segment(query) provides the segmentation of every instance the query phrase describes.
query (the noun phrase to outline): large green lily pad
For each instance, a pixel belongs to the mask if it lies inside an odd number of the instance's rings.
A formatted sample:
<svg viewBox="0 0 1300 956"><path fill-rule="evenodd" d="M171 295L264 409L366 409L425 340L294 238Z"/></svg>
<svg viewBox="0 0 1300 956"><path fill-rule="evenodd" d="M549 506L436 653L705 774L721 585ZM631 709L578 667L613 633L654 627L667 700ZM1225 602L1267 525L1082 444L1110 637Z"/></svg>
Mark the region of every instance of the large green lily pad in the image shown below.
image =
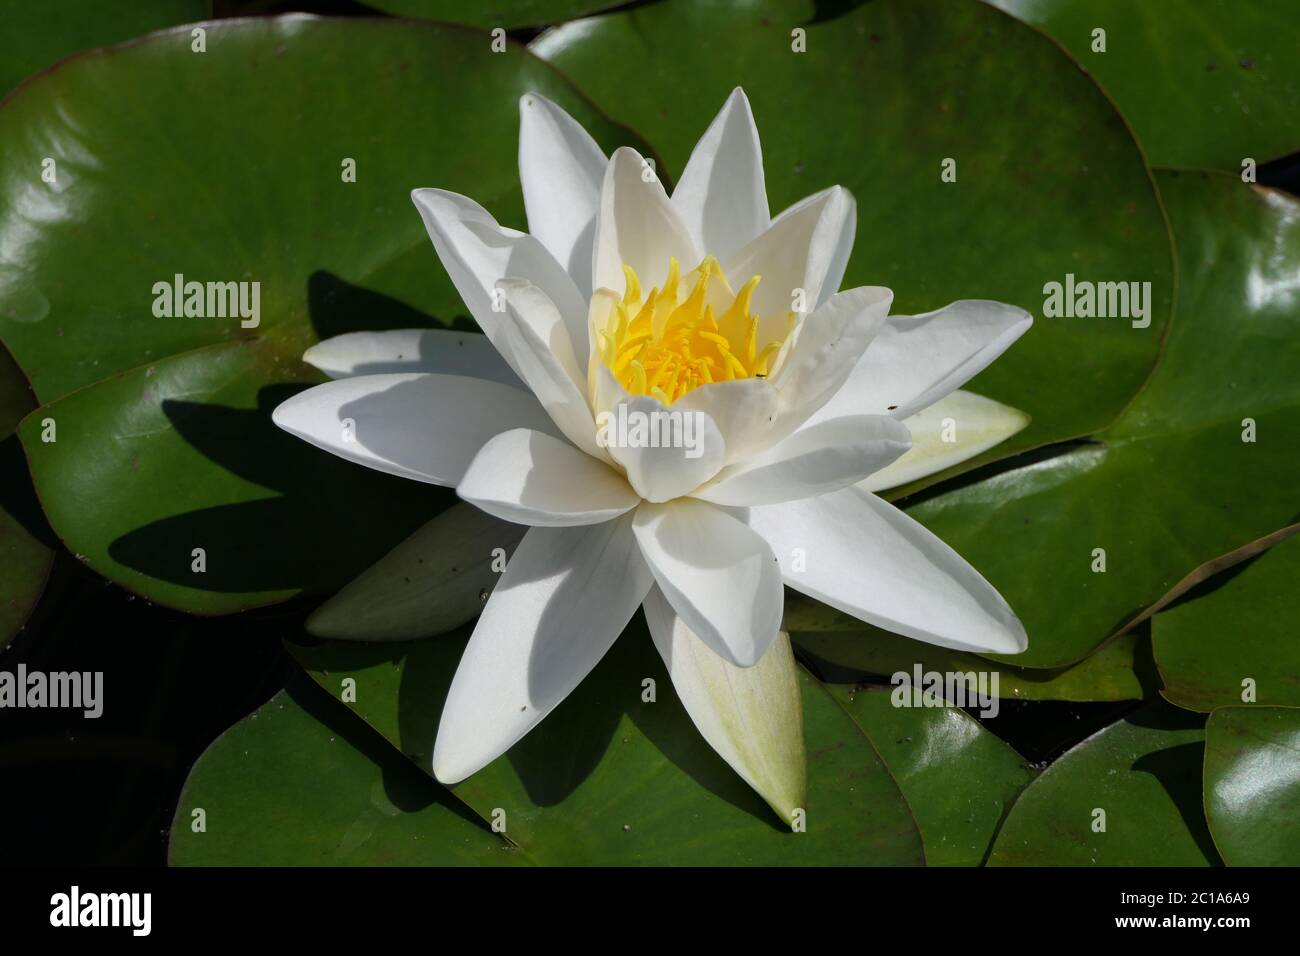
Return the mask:
<svg viewBox="0 0 1300 956"><path fill-rule="evenodd" d="M1228 572L1205 583L1203 593L1193 592L1189 599L1155 616L1152 623L1153 644L1166 698L1182 707L1203 712L1246 701L1274 705L1300 706L1300 641L1296 641L1294 625L1295 587L1300 578L1300 538L1290 538L1243 567L1238 573Z"/></svg>
<svg viewBox="0 0 1300 956"><path fill-rule="evenodd" d="M100 0L66 0L58 4L34 4L24 0L0 0L0 99L26 77L79 50L109 44L170 25L198 20L210 14L209 0L140 0L128 7L108 10ZM0 347L0 647L7 643L27 618L43 590L53 558L48 527L36 501L18 439L13 435L18 421L36 406L31 388L8 352ZM32 178L39 178L42 170L37 165Z"/></svg>
<svg viewBox="0 0 1300 956"><path fill-rule="evenodd" d="M1015 16L1039 27L1063 45L1105 88L1128 119L1153 165L1216 168L1240 173L1245 157L1260 163L1300 150L1295 118L1300 109L1300 27L1294 7L1282 0L1192 0L987 0ZM1095 51L1097 28L1104 30L1105 52Z"/></svg>
<svg viewBox="0 0 1300 956"><path fill-rule="evenodd" d="M794 833L706 744L681 706L639 617L574 693L506 755L452 789L485 820L504 819L508 838L536 861L552 865L601 864L724 865L845 864L880 865L923 863L922 841L907 803L869 740L823 686L803 673L804 719L809 761L806 831ZM427 772L442 704L464 641L449 636L433 640L369 645L334 642L290 649L328 691L343 697L346 678L355 681L355 702L348 705ZM644 679L655 680L655 702L644 701Z"/></svg>
<svg viewBox="0 0 1300 956"><path fill-rule="evenodd" d="M119 42L165 27L204 19L211 14L211 0L132 0L128 3L107 4L102 0L60 0L50 3L36 3L29 0L0 0L0 99L26 77L77 51Z"/></svg>
<svg viewBox="0 0 1300 956"><path fill-rule="evenodd" d="M1234 706L1217 709L1206 724L1206 747L1204 773L1205 810L1216 845L1229 865L1258 866L1300 866L1300 816L1295 812L1300 803L1300 709L1290 707Z"/></svg>
<svg viewBox="0 0 1300 956"><path fill-rule="evenodd" d="M465 811L450 794L423 775L299 673L284 690L217 739L195 764L182 792L171 831L169 857L172 866L345 866L503 865L528 863L527 859Z"/></svg>
<svg viewBox="0 0 1300 956"><path fill-rule="evenodd" d="M1201 770L1205 737L1202 720L1159 701L1142 707L1067 751L1022 792L998 835L989 859L989 865L1057 866L1205 866L1219 863L1201 808Z"/></svg>
<svg viewBox="0 0 1300 956"><path fill-rule="evenodd" d="M1050 441L1085 435L1113 421L1151 371L1171 304L1173 280L1166 227L1146 166L1122 119L1099 91L1048 38L975 0L875 0L833 17L842 5L774 0L699 3L667 0L556 27L534 41L533 48L574 78L608 114L634 125L656 145L671 175L680 174L692 147L732 88L743 86L752 104L762 141L772 211L837 182L852 191L858 203L857 240L843 285L889 285L897 313L917 313L962 298L989 298L1015 303L1041 316L1046 284L1072 274L1083 281L1151 281L1150 325L1140 329L1124 318L1040 318L1029 332L975 381L971 389L1028 412L1033 420L1023 432L946 475ZM942 181L942 163L956 159L956 182ZM793 52L793 30L803 30L806 52Z"/></svg>
<svg viewBox="0 0 1300 956"><path fill-rule="evenodd" d="M0 648L8 643L27 619L43 591L53 560L53 551L49 543L50 533L37 504L21 447L13 431L19 420L35 406L34 398L24 376L5 349L0 345Z"/></svg>
<svg viewBox="0 0 1300 956"><path fill-rule="evenodd" d="M1197 582L1202 565L1240 561L1298 518L1295 489L1300 483L1300 377L1300 308L1295 295L1295 263L1300 257L1300 201L1220 174L1160 173L1159 180L1173 223L1180 259L1180 297L1164 355L1149 383L1118 422L1089 442L919 502L909 511L967 558L1002 592L1027 626L1029 650L1009 660L1019 666L1058 667L1075 662L1177 590ZM1097 549L1104 549L1105 571L1099 569Z"/></svg>
<svg viewBox="0 0 1300 956"><path fill-rule="evenodd" d="M415 21L288 18L210 23L204 53L193 52L185 29L77 57L24 87L0 109L0 227L16 238L0 250L0 332L45 404L21 431L39 493L57 533L98 572L160 603L191 611L221 613L340 586L443 507L451 496L338 461L276 430L268 418L275 404L320 376L298 360L306 345L342 331L449 324L465 311L439 264L408 194L412 187L436 185L472 194L506 223L524 224L516 167L518 97L533 88L570 108L607 146L626 140L549 67L518 47L493 54L485 33ZM186 280L260 282L260 323L246 329L238 319L155 317L154 283ZM47 154L59 158L57 184L44 184L36 173ZM36 422L49 416L58 422L58 442L39 443ZM196 547L206 550L207 571L193 571ZM345 181L347 159L356 160L356 182Z"/></svg>
<svg viewBox="0 0 1300 956"><path fill-rule="evenodd" d="M949 707L895 707L890 690L831 687L831 691L877 747L915 814L923 836L928 864L973 866L982 864L1005 813L1034 775L1020 755L959 708Z"/></svg>

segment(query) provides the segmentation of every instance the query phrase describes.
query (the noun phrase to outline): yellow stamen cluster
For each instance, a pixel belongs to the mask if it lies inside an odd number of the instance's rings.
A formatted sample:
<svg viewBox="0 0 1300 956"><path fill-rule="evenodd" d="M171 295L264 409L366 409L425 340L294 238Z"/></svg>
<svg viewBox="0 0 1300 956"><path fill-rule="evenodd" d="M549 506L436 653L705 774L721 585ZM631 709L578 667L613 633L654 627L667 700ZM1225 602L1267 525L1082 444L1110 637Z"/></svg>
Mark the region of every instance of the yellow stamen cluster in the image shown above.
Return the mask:
<svg viewBox="0 0 1300 956"><path fill-rule="evenodd" d="M765 376L795 322L791 312L780 335L759 345L760 317L750 313L750 302L760 277L752 277L734 294L715 258L707 257L692 273L696 278L690 293L679 299L679 262L672 258L664 284L643 297L639 278L633 269L625 264L626 289L623 299L611 311L603 328L597 330L600 359L631 394L653 396L667 406L695 388L714 382ZM713 303L719 303L720 313L715 315Z"/></svg>

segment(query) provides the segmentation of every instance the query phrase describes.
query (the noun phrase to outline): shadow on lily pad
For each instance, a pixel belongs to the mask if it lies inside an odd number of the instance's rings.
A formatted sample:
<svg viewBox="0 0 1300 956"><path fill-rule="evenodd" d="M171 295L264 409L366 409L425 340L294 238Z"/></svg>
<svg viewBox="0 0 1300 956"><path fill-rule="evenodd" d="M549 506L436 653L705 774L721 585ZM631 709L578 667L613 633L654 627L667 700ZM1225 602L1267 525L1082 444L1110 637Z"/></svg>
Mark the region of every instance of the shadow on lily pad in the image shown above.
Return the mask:
<svg viewBox="0 0 1300 956"><path fill-rule="evenodd" d="M195 590L249 595L249 604L259 603L257 593L298 590L321 593L337 590L456 499L452 491L380 473L337 457L280 430L270 419L275 406L311 385L301 383L303 365L267 354L264 341L235 381L223 385L222 401L192 401L183 375L175 382L160 374L143 387L141 407L132 408L132 428L148 434L149 442L131 450L129 480L157 489L157 496L134 504L143 515L106 513L102 520L110 526L139 521L139 525L112 540L107 550L112 560L148 576ZM306 283L311 323L321 339L351 331L446 327L437 320L390 297L353 285L328 272L316 271ZM206 550L206 570L199 575L191 568L194 547ZM237 407L242 394L255 395L256 408ZM186 509L177 514L154 518L163 505ZM268 368L272 377L300 379L258 385ZM176 438L200 454L204 462L176 447ZM457 318L454 325L473 328L467 319Z"/></svg>
<svg viewBox="0 0 1300 956"><path fill-rule="evenodd" d="M175 432L217 468L240 479L230 490L259 497L192 510L150 522L112 541L109 556L130 568L175 584L219 592L250 592L298 589L321 592L339 588L394 547L414 529L456 501L452 491L383 474L336 457L278 429L270 420L272 410L302 386L269 386L259 390L256 410L165 399L161 407ZM169 482L166 475L156 476L159 493L174 501L205 497L203 469L191 469ZM193 573L191 552L198 545L206 550L205 573ZM183 483L192 478L196 485L187 489ZM249 484L265 489L260 495Z"/></svg>

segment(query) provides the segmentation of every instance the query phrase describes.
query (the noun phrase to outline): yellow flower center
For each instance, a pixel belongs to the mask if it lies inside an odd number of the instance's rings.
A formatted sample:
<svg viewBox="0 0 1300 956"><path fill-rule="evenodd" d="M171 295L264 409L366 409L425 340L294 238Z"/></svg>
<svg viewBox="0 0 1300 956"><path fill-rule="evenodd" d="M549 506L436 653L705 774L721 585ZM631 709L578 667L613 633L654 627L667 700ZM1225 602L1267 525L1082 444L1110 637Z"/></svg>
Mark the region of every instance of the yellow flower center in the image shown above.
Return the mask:
<svg viewBox="0 0 1300 956"><path fill-rule="evenodd" d="M760 316L750 313L751 297L761 277L752 276L737 293L733 293L716 259L709 256L690 274L697 277L688 295L679 298L680 281L678 260L671 258L665 282L644 296L635 270L625 265L626 291L622 300L612 309L603 328L597 330L600 359L632 395L651 395L667 406L695 388L714 382L765 376L795 323L794 313L788 313L777 334L760 343Z"/></svg>

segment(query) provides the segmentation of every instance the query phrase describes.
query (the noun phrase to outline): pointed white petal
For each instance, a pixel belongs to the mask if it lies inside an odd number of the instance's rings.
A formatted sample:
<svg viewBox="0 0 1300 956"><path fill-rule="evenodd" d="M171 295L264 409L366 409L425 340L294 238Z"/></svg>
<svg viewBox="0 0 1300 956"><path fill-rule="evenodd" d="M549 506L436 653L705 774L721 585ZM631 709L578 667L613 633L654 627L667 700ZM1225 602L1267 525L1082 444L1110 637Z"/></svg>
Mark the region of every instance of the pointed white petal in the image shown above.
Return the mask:
<svg viewBox="0 0 1300 956"><path fill-rule="evenodd" d="M333 379L388 373L417 372L452 374L489 380L522 388L523 384L487 338L482 334L444 329L408 329L376 332L352 332L329 338L308 348L303 356L303 361L317 368Z"/></svg>
<svg viewBox="0 0 1300 956"><path fill-rule="evenodd" d="M499 573L493 566L496 548L511 554L527 528L500 520L471 505L458 502L431 520L319 607L306 621L307 632L320 638L368 641L394 641L418 639L444 633L472 621L483 609L483 595L497 586Z"/></svg>
<svg viewBox="0 0 1300 956"><path fill-rule="evenodd" d="M520 98L519 170L529 230L570 274L584 299L591 296L592 244L601 186L607 163L604 153L582 126L560 107L537 93L531 91Z"/></svg>
<svg viewBox="0 0 1300 956"><path fill-rule="evenodd" d="M767 505L825 494L855 483L899 458L911 447L911 439L907 427L889 416L849 416L800 429L759 456L728 467L693 495L699 498L726 506Z"/></svg>
<svg viewBox="0 0 1300 956"><path fill-rule="evenodd" d="M555 434L555 427L541 405L526 391L486 380L446 375L414 373L361 376L336 380L306 390L281 403L272 414L274 423L294 435L343 458L391 474L440 485L457 485L476 453L492 436L514 428L531 428Z"/></svg>
<svg viewBox="0 0 1300 956"><path fill-rule="evenodd" d="M472 462L456 491L463 499L504 520L537 526L571 526L604 523L630 510L641 501L621 474L564 442L537 431L518 429L499 434L486 443Z"/></svg>
<svg viewBox="0 0 1300 956"><path fill-rule="evenodd" d="M975 569L936 536L895 507L869 493L852 486L824 496L751 509L748 523L770 543L781 565L786 584L850 615L898 634L944 647L981 652L1018 653L1028 646L1024 628L1003 598Z"/></svg>
<svg viewBox="0 0 1300 956"><path fill-rule="evenodd" d="M673 193L672 200L700 249L723 261L767 229L770 223L759 136L749 103L742 89L737 86L696 145Z"/></svg>
<svg viewBox="0 0 1300 956"><path fill-rule="evenodd" d="M595 236L592 288L609 288L621 296L627 289L623 266L632 266L646 290L661 282L667 272L670 258L677 257L683 275L700 263L701 255L681 217L666 195L662 184L637 151L628 147L621 147L615 151L609 162L603 182Z"/></svg>
<svg viewBox="0 0 1300 956"><path fill-rule="evenodd" d="M565 324L554 305L539 289L524 280L506 279L498 283L506 305L506 318L501 325L499 335L520 375L562 432L577 448L602 461L609 462L608 454L596 443L596 428L585 390L586 377L578 366Z"/></svg>
<svg viewBox="0 0 1300 956"><path fill-rule="evenodd" d="M597 440L624 471L630 484L637 494L649 501L666 501L689 493L715 475L722 466L726 452L725 442L716 424L704 412L665 407L651 396L631 396L603 364L596 371Z"/></svg>
<svg viewBox="0 0 1300 956"><path fill-rule="evenodd" d="M903 421L912 435L912 448L898 460L871 475L859 486L868 491L877 491L906 484L939 472L984 452L1024 429L1030 421L1030 416L1014 408L973 393L957 390ZM952 438L948 440L950 422Z"/></svg>
<svg viewBox="0 0 1300 956"><path fill-rule="evenodd" d="M984 300L962 300L935 311L915 316L891 316L878 333L841 390L814 417L819 420L850 414L888 414L905 419L955 390L994 361L1032 325L1032 315L1015 306Z"/></svg>
<svg viewBox="0 0 1300 956"><path fill-rule="evenodd" d="M498 281L509 276L526 279L547 294L565 320L575 351L582 355L587 349L587 303L570 276L536 237L500 226L486 210L469 198L442 189L414 189L411 197L419 210L439 258L474 319L497 348L501 313L493 309L493 291ZM511 356L503 352L503 357L510 363Z"/></svg>
<svg viewBox="0 0 1300 956"><path fill-rule="evenodd" d="M813 415L839 392L884 324L893 298L892 290L881 287L859 287L835 294L814 312L801 320L791 334L785 354L779 356L772 377L772 384L781 396L780 408L773 429L775 436L784 437Z"/></svg>
<svg viewBox="0 0 1300 956"><path fill-rule="evenodd" d="M610 522L574 528L532 528L525 535L488 602L461 659L442 712L432 762L436 779L449 785L466 778L506 751L562 701L604 656L648 592L653 580L639 553L630 528L631 515Z"/></svg>
<svg viewBox="0 0 1300 956"><path fill-rule="evenodd" d="M667 600L686 623L710 648L742 668L755 665L772 644L779 630L784 597L779 566L768 543L738 518L705 501L681 499L663 504L644 503L637 509L633 526L641 550Z"/></svg>
<svg viewBox="0 0 1300 956"><path fill-rule="evenodd" d="M855 229L855 203L848 191L837 185L807 198L779 215L767 230L723 262L727 278L737 286L755 275L762 276L751 301L753 310L761 316L778 321L795 307L796 290L803 290L804 313L810 314L836 292L846 267ZM760 332L760 337L766 341L770 335Z"/></svg>
<svg viewBox="0 0 1300 956"><path fill-rule="evenodd" d="M794 810L806 807L806 757L803 730L802 700L797 670L788 636L782 632L755 666L741 669L715 653L686 626L656 586L645 598L644 609L654 643L664 661L679 699L706 741L787 823L792 823Z"/></svg>

